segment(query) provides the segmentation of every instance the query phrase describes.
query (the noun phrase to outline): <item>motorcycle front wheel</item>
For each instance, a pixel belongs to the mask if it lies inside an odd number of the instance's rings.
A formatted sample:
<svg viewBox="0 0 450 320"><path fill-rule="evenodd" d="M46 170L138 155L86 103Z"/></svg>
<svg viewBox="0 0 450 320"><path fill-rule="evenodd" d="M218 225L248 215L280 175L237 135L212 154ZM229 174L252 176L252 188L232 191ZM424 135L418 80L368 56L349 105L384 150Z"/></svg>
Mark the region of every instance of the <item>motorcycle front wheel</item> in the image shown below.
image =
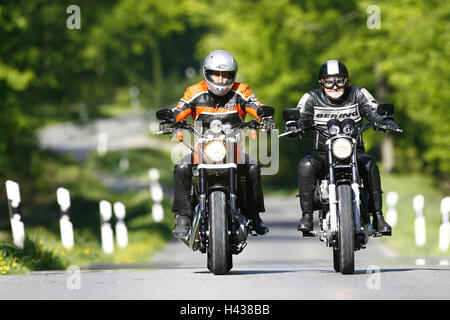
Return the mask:
<svg viewBox="0 0 450 320"><path fill-rule="evenodd" d="M221 191L213 191L209 197L209 234L208 241L207 260L208 268L214 275L222 275L227 273L232 267L232 255L229 244L228 229L228 218L225 193Z"/></svg>
<svg viewBox="0 0 450 320"><path fill-rule="evenodd" d="M354 273L354 259L355 237L355 231L353 219L352 192L351 186L344 184L338 186L337 190L338 206L338 219L339 223L338 234L338 250L334 249L334 258L335 270L339 271L343 274L350 274ZM338 265L340 270L336 270Z"/></svg>

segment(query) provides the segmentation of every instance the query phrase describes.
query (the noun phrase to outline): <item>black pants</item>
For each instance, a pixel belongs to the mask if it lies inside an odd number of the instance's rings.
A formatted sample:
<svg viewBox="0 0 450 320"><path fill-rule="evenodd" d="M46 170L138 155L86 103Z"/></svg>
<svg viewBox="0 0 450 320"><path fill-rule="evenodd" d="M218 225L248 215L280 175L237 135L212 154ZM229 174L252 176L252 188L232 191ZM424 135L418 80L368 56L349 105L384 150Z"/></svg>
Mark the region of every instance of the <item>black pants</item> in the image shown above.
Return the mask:
<svg viewBox="0 0 450 320"><path fill-rule="evenodd" d="M312 213L314 210L314 191L317 180L323 179L328 171L326 156L324 153L313 153L312 155L308 155L299 162L298 169L298 183L301 209L303 213ZM373 212L382 211L382 195L380 174L377 164L367 154L360 152L362 153L357 153L358 169L359 173L364 185L368 189L369 195L368 208L369 212Z"/></svg>
<svg viewBox="0 0 450 320"><path fill-rule="evenodd" d="M255 160L254 160L247 155L242 153L241 156L245 157L245 164L237 164L237 169L238 181L240 176L245 176L246 181L245 188L245 194L247 195L246 204L247 204L246 208L241 208L248 217L253 217L260 212L265 212L261 180L261 172L260 167ZM180 215L193 216L193 209L191 205L190 192L192 181L192 153L182 158L175 166L173 174L174 180L174 199L172 209L172 211ZM238 202L239 202L239 195L243 193L238 182Z"/></svg>

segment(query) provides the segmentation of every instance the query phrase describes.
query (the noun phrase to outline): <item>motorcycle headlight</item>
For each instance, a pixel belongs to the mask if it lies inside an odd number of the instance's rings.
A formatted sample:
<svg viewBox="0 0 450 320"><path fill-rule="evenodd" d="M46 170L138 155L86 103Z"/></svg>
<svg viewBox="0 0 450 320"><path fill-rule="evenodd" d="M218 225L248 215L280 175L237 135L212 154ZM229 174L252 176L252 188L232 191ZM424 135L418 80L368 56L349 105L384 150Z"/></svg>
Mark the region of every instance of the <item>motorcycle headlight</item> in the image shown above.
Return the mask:
<svg viewBox="0 0 450 320"><path fill-rule="evenodd" d="M340 133L342 126L341 122L339 120L335 119L330 119L327 123L327 127L330 134L331 135L336 135Z"/></svg>
<svg viewBox="0 0 450 320"><path fill-rule="evenodd" d="M225 158L226 154L226 149L224 143L220 141L212 141L204 146L203 150L206 156L211 160L215 162L219 162L223 160Z"/></svg>
<svg viewBox="0 0 450 320"><path fill-rule="evenodd" d="M341 138L337 138L333 143L332 148L332 152L334 156L342 160L347 158L351 156L352 154L352 144L350 140L349 139Z"/></svg>

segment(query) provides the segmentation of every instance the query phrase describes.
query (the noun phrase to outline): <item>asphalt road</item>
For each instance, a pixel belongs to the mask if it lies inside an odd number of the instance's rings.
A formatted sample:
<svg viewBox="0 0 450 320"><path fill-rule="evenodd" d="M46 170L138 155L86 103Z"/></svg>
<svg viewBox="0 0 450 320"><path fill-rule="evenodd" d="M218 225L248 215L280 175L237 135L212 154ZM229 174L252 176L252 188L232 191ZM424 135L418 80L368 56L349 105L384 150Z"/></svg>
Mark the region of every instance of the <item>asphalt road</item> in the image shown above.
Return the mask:
<svg viewBox="0 0 450 320"><path fill-rule="evenodd" d="M302 238L296 228L299 215L299 204L296 198L267 198L265 203L267 212L261 215L271 231L265 236L251 237L245 250L239 256L233 256L234 267L227 275L215 276L206 269L206 255L192 251L178 240L174 239L146 265L119 269L115 266L108 267L98 266L93 270L38 272L26 275L0 277L0 300L11 299L98 299L211 300L224 299L240 300L353 299L371 300L386 299L450 299L450 268L437 265L416 266L413 259L406 259L396 254L382 243L382 239L370 239L367 249L356 252L355 274L345 276L335 272L332 263L332 251L316 238ZM147 135L149 122L140 112L96 121L84 128L69 124L57 125L42 129L39 135L41 147L52 149L57 152L74 154L78 160L83 161L88 153L97 147L97 134L104 131L108 136L109 150L137 147L171 148L170 144L152 139Z"/></svg>
<svg viewBox="0 0 450 320"><path fill-rule="evenodd" d="M356 252L355 274L351 275L342 275L333 270L331 249L315 238L302 238L296 230L298 203L296 199L276 198L267 198L266 203L267 213L262 214L263 220L268 224L270 231L267 235L253 237L249 239L247 248L238 256L233 256L234 267L228 275L215 276L206 269L206 255L199 252L193 252L180 242L176 240L169 242L165 249L158 253L149 264L138 269L118 270L96 270L40 272L25 275L0 277L0 299L102 299L203 300L245 300L352 299L372 300L385 299L450 299L450 268L441 266L416 266L411 262L398 256L382 243L381 239L370 239L367 249Z"/></svg>
<svg viewBox="0 0 450 320"><path fill-rule="evenodd" d="M150 115L142 111L136 111L134 112L120 115L115 117L103 119L97 119L84 126L79 125L69 122L52 125L39 129L38 136L40 147L44 149L47 148L59 153L72 154L78 161L84 161L90 152L96 150L99 142L98 137L101 133L107 135L106 145L108 151L112 151L135 148L156 148L169 151L175 145L153 138L150 129L152 123Z"/></svg>

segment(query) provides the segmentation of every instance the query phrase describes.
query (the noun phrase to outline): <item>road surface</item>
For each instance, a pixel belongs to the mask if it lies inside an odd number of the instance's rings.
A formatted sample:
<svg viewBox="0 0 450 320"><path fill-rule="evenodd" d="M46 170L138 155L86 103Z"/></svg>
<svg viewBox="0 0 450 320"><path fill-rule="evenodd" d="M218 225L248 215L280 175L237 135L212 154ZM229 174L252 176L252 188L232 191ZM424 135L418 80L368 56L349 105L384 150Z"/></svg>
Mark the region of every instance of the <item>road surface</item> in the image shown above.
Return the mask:
<svg viewBox="0 0 450 320"><path fill-rule="evenodd" d="M190 300L262 300L333 299L359 299L366 300L389 299L450 299L450 268L441 266L415 266L412 261L404 260L382 244L382 239L370 239L367 249L356 252L355 275L342 275L333 271L331 250L316 238L302 238L296 230L298 205L298 200L291 198L266 198L266 213L261 214L263 219L268 225L271 231L266 235L253 237L249 239L247 248L239 255L234 257L234 267L228 275L215 276L206 269L206 255L191 251L179 241L173 240L146 265L136 269L93 270L38 272L27 275L0 277L0 299L119 299Z"/></svg>

